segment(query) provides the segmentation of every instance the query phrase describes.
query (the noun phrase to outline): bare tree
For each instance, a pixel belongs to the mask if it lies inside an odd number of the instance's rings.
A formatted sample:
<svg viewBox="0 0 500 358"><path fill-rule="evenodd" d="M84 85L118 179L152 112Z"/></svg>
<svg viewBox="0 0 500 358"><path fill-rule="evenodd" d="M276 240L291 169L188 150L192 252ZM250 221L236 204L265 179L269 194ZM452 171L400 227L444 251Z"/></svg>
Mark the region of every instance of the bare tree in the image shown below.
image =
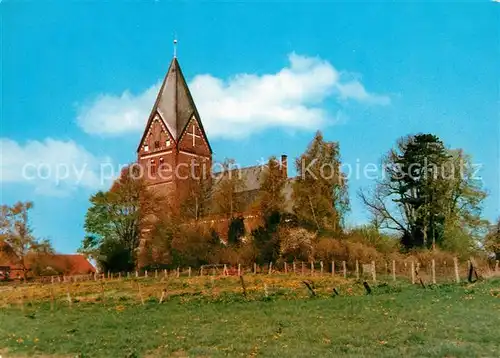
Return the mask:
<svg viewBox="0 0 500 358"><path fill-rule="evenodd" d="M23 272L23 278L26 279L29 268L28 269L27 255L35 253L53 253L53 250L48 240L42 240L35 238L29 220L28 211L33 208L33 202L18 202L12 206L2 205L0 216L0 245L1 249L6 250L10 250L15 256Z"/></svg>

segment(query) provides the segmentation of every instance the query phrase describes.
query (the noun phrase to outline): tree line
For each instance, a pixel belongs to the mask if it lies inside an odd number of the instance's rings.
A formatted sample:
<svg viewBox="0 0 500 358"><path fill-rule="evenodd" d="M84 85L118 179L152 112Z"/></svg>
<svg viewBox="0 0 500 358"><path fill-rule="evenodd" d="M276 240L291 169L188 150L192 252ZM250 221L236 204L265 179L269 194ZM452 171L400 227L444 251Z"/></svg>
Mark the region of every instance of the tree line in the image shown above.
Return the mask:
<svg viewBox="0 0 500 358"><path fill-rule="evenodd" d="M169 210L168 200L159 198L140 180L132 180L126 170L108 192L99 192L92 196L85 223L88 235L83 242L81 251L91 255L107 270L126 270L137 267L139 263L148 267L195 266L212 263L251 262L265 263L283 260L307 260L353 250L348 241L362 243L364 250L400 251L423 250L443 250L465 255L482 250L499 256L500 222L494 231L482 217L482 204L487 194L474 174L470 156L459 149L450 149L434 134L417 134L401 138L381 160L383 175L371 186L356 193L370 214L370 224L354 229L345 227L345 218L349 210L348 179L341 169L340 149L338 143L325 140L321 132L317 132L306 150L294 161L297 175L289 180L283 176L278 160L272 156L263 169L258 192L250 208L244 208L240 198L246 182L238 176L229 176L232 160L226 160L217 184L202 179L191 181L188 194L179 211ZM229 222L225 235L200 223L214 211ZM261 218L261 225L250 232L246 232L244 218L239 215L243 210L250 210ZM285 186L291 187L291 205L284 196ZM148 238L140 245L141 235Z"/></svg>
<svg viewBox="0 0 500 358"><path fill-rule="evenodd" d="M109 190L98 192L91 196L84 226L87 233L78 251L94 259L104 271L127 271L139 267L197 266L214 263L263 263L294 260L335 259L364 254L368 257L381 253L432 250L448 251L464 256L480 252L500 259L500 219L494 226L482 217L482 205L487 195L480 180L475 177L471 157L460 149L450 149L434 134L410 135L400 139L381 159L382 175L369 186L358 191L357 195L370 215L370 224L353 228L346 227L345 219L350 209L347 175L343 174L339 143L325 140L318 131L307 148L295 161L296 177L285 178L277 158L271 157L262 169L259 188L248 203L244 177L230 174L233 160L225 160L223 170L214 180L202 175L188 183L186 197L177 210L173 210L169 199L149 190L143 180L135 176L131 169L125 168ZM28 218L33 203L18 203L12 206L2 205L0 220L0 244L3 251L10 249L21 261L31 253L52 251L50 242L34 238ZM245 218L240 214L246 211L260 217L260 225L248 233L245 228ZM228 222L223 231L211 229L205 220L216 215Z"/></svg>

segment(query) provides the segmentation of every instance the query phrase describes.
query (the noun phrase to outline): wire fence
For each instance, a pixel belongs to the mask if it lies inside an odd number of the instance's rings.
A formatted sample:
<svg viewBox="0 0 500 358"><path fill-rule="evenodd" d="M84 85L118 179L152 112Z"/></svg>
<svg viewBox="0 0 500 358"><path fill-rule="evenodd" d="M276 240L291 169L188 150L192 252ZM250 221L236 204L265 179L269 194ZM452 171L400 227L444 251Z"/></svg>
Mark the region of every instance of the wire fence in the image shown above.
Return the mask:
<svg viewBox="0 0 500 358"><path fill-rule="evenodd" d="M499 261L489 264L477 265L474 259L462 261L455 258L450 262L432 259L416 261L412 260L374 262L356 261L307 262L271 263L264 265L232 265L224 264L203 266L196 269L190 267L147 271L122 272L114 273L109 272L84 275L38 277L33 281L12 283L0 285L0 306L8 307L18 305L23 311L28 303L50 303L51 309L66 306L70 307L79 302L103 303L115 305L145 303L150 301L162 303L171 297L179 297L183 300L196 298L219 299L230 296L248 299L260 299L275 295L285 296L291 298L304 297L311 294L322 296L362 294L374 287L388 283L398 285L414 284L426 287L432 284L457 283L476 280L490 276L500 276Z"/></svg>
<svg viewBox="0 0 500 358"><path fill-rule="evenodd" d="M463 261L455 258L451 261L430 259L417 261L413 260L363 261L332 261L327 263L322 261L309 262L301 261L272 263L261 265L254 263L250 265L242 265L216 264L206 265L196 268L188 267L171 269L139 270L131 272L106 272L75 275L39 276L30 281L34 283L46 284L74 282L150 278L174 278L204 276L231 276L254 275L291 275L313 277L319 277L328 276L349 279L366 280L375 282L379 280L388 281L407 281L414 283L421 279L425 282L433 283L459 282L469 277L471 265L475 274L479 276L486 276L496 273L500 273L499 262L477 264L474 259Z"/></svg>

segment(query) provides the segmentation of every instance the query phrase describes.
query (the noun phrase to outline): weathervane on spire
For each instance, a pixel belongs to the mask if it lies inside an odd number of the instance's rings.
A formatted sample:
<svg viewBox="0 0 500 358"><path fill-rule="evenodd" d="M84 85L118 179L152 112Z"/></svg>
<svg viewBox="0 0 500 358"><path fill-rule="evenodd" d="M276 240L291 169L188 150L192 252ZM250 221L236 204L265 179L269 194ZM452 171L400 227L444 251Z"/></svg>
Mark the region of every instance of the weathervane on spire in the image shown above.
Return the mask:
<svg viewBox="0 0 500 358"><path fill-rule="evenodd" d="M177 56L177 39L175 35L173 42L174 50L173 57L176 58Z"/></svg>

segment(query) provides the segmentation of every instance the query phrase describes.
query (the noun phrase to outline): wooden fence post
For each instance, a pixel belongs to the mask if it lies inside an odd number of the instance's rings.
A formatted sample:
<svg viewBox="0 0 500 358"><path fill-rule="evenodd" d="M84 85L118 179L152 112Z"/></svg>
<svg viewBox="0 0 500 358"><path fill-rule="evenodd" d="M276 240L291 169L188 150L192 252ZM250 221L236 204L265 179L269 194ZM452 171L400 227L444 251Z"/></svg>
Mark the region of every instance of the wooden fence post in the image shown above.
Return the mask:
<svg viewBox="0 0 500 358"><path fill-rule="evenodd" d="M164 300L166 296L166 291L165 287L162 291L162 293L159 301L160 305Z"/></svg>
<svg viewBox="0 0 500 358"><path fill-rule="evenodd" d="M189 266L188 269L188 277L191 277L191 266Z"/></svg>
<svg viewBox="0 0 500 358"><path fill-rule="evenodd" d="M145 270L145 277L148 277L148 272L149 271Z"/></svg>
<svg viewBox="0 0 500 358"><path fill-rule="evenodd" d="M177 270L177 275L176 275L178 279L180 276L180 268L178 265Z"/></svg>
<svg viewBox="0 0 500 358"><path fill-rule="evenodd" d="M435 259L432 259L431 263L432 277L432 283L435 284L436 284L436 280L435 263Z"/></svg>
<svg viewBox="0 0 500 358"><path fill-rule="evenodd" d="M453 260L454 262L455 274L456 282L459 283L460 283L459 270L458 264L458 260L455 256Z"/></svg>
<svg viewBox="0 0 500 358"><path fill-rule="evenodd" d="M156 268L155 273L155 278L158 278L158 271Z"/></svg>
<svg viewBox="0 0 500 358"><path fill-rule="evenodd" d="M284 262L284 271L286 275L287 273L287 262Z"/></svg>
<svg viewBox="0 0 500 358"><path fill-rule="evenodd" d="M305 265L303 261L301 263L301 275L303 276L305 272Z"/></svg>
<svg viewBox="0 0 500 358"><path fill-rule="evenodd" d="M257 272L257 266L255 262L253 264L253 270L254 276Z"/></svg>
<svg viewBox="0 0 500 358"><path fill-rule="evenodd" d="M392 262L392 271L393 281L396 281L396 263L394 259Z"/></svg>
<svg viewBox="0 0 500 358"><path fill-rule="evenodd" d="M297 262L293 261L293 273L296 274L296 263Z"/></svg>
<svg viewBox="0 0 500 358"><path fill-rule="evenodd" d="M374 284L376 281L376 266L375 261L372 261L372 277Z"/></svg>
<svg viewBox="0 0 500 358"><path fill-rule="evenodd" d="M143 305L145 304L143 294L142 296L142 292L140 283L138 283L138 290L141 301L142 306Z"/></svg>
<svg viewBox="0 0 500 358"><path fill-rule="evenodd" d="M268 274L270 275L272 272L272 262L269 263Z"/></svg>
<svg viewBox="0 0 500 358"><path fill-rule="evenodd" d="M356 279L359 280L359 263L357 259L355 262L355 269Z"/></svg>
<svg viewBox="0 0 500 358"><path fill-rule="evenodd" d="M227 268L226 264L224 264L223 267L223 276L226 276Z"/></svg>
<svg viewBox="0 0 500 358"><path fill-rule="evenodd" d="M168 273L167 275L167 269L165 269L163 270L164 276L165 277L167 277Z"/></svg>
<svg viewBox="0 0 500 358"><path fill-rule="evenodd" d="M130 272L127 271L127 279L131 278L130 277Z"/></svg>
<svg viewBox="0 0 500 358"><path fill-rule="evenodd" d="M72 300L69 287L70 287L69 285L66 287L67 291L67 299L69 307L70 308L72 308Z"/></svg>
<svg viewBox="0 0 500 358"><path fill-rule="evenodd" d="M238 276L241 276L241 264L238 263Z"/></svg>
<svg viewBox="0 0 500 358"><path fill-rule="evenodd" d="M333 260L331 263L331 272L333 278L335 275L335 263Z"/></svg>
<svg viewBox="0 0 500 358"><path fill-rule="evenodd" d="M412 284L415 284L415 268L414 261L412 261L411 264L411 280Z"/></svg>
<svg viewBox="0 0 500 358"><path fill-rule="evenodd" d="M311 260L310 268L311 266L311 276L315 275L314 274L314 264Z"/></svg>
<svg viewBox="0 0 500 358"><path fill-rule="evenodd" d="M499 270L499 260L496 260L495 265L495 272L498 272Z"/></svg>
<svg viewBox="0 0 500 358"><path fill-rule="evenodd" d="M104 304L105 295L104 282L102 281L100 282L101 290L101 300Z"/></svg>
<svg viewBox="0 0 500 358"><path fill-rule="evenodd" d="M139 276L137 269L135 272L135 277L138 278Z"/></svg>
<svg viewBox="0 0 500 358"><path fill-rule="evenodd" d="M324 266L323 265L323 261L320 261L320 273L321 277L323 274Z"/></svg>
<svg viewBox="0 0 500 358"><path fill-rule="evenodd" d="M344 278L347 278L347 272L346 261L343 261L343 272Z"/></svg>
<svg viewBox="0 0 500 358"><path fill-rule="evenodd" d="M50 308L52 312L54 309L54 296L53 287L50 287L50 293L51 303Z"/></svg>

